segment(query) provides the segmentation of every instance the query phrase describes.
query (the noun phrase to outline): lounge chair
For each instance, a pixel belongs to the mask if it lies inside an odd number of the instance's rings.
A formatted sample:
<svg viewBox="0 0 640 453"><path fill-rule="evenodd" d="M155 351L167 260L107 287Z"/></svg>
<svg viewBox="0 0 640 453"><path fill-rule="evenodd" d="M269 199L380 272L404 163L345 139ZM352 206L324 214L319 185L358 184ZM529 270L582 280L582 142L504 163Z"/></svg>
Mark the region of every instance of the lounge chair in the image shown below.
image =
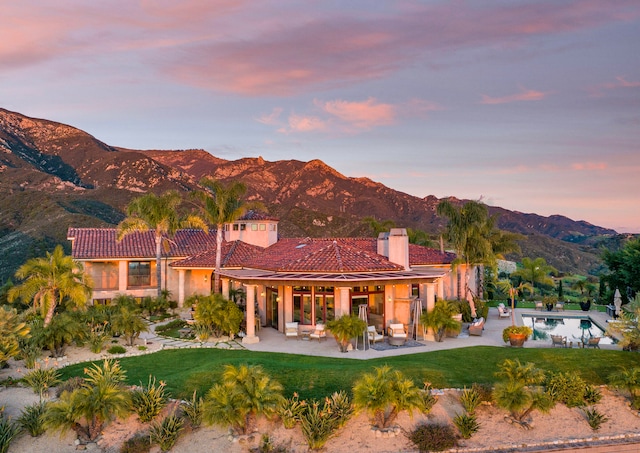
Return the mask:
<svg viewBox="0 0 640 453"><path fill-rule="evenodd" d="M599 342L601 338L602 337L591 337L593 338L589 338L585 344L584 342L584 347L598 348L599 350Z"/></svg>
<svg viewBox="0 0 640 453"><path fill-rule="evenodd" d="M552 346L554 347L556 346L567 347L567 337L565 336L555 335L551 335L552 342Z"/></svg>
<svg viewBox="0 0 640 453"><path fill-rule="evenodd" d="M542 301L535 301L535 309L538 310L543 311L544 309L544 305Z"/></svg>
<svg viewBox="0 0 640 453"><path fill-rule="evenodd" d="M298 322L289 322L285 323L285 340L288 340L289 338L293 338L295 337L298 341L299 337Z"/></svg>
<svg viewBox="0 0 640 453"><path fill-rule="evenodd" d="M510 317L512 311L503 304L501 303L497 306L499 318L506 318Z"/></svg>
<svg viewBox="0 0 640 453"><path fill-rule="evenodd" d="M379 341L383 341L384 340L384 336L383 334L378 332L375 327L375 326L370 325L372 326L368 326L367 331L369 339L369 342L374 344Z"/></svg>
<svg viewBox="0 0 640 453"><path fill-rule="evenodd" d="M469 335L481 336L484 328L485 320L483 317L481 317L469 325Z"/></svg>
<svg viewBox="0 0 640 453"><path fill-rule="evenodd" d="M563 301L559 301L555 303L554 310L557 311L564 311L564 303Z"/></svg>
<svg viewBox="0 0 640 453"><path fill-rule="evenodd" d="M318 343L319 342L323 339L327 340L326 339L326 332L325 325L323 324L316 324L314 331L313 331L309 334L309 338L312 339L318 339Z"/></svg>
<svg viewBox="0 0 640 453"><path fill-rule="evenodd" d="M392 323L394 324L390 324L388 328L389 344L398 346L402 345L406 342L407 336L407 330L404 324L396 323Z"/></svg>

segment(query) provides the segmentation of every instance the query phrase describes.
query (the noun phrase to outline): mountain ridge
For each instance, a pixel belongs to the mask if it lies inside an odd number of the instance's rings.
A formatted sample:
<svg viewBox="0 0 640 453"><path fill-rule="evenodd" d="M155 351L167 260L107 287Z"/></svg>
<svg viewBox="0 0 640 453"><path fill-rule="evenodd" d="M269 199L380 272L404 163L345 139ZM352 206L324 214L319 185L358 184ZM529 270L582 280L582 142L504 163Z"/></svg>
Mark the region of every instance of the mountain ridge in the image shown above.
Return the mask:
<svg viewBox="0 0 640 453"><path fill-rule="evenodd" d="M280 232L284 237L301 236L317 237L360 236L369 234L361 219L370 215L380 220L393 220L398 226L419 229L435 235L445 226L446 220L435 215L439 199L432 195L421 198L398 191L365 177L347 177L317 158L307 162L296 160L267 161L261 157L247 157L232 161L219 158L201 149L175 150L136 150L110 146L81 130L49 120L34 119L0 108L0 270L0 282L7 278L28 257L40 255L54 243L65 243L66 227L71 226L113 226L122 219L125 207L132 198L148 191L159 193L169 189L187 192L196 189L202 176L210 176L224 183L239 179L247 185L249 199L262 202L273 216L280 218ZM567 272L589 272L602 266L597 246L604 237L616 236L616 231L558 215L547 217L489 206L490 213L500 214L498 227L523 234L529 238L525 256L542 256L551 264ZM534 243L539 243L543 254L537 255ZM453 202L465 202L452 197Z"/></svg>

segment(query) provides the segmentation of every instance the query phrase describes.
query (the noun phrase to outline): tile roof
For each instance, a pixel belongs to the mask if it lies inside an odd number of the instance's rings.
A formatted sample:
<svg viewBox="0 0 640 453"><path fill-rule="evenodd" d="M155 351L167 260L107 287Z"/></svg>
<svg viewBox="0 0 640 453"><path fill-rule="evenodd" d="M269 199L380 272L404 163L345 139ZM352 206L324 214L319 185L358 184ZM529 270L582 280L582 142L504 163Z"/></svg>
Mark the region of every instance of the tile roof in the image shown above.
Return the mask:
<svg viewBox="0 0 640 453"><path fill-rule="evenodd" d="M263 251L263 248L240 241L234 241L232 242L224 242L222 247L221 264L222 267L237 268L245 266L255 256ZM216 250L213 248L202 253L188 257L182 260L171 263L170 266L175 267L200 268L215 268L215 260Z"/></svg>
<svg viewBox="0 0 640 453"><path fill-rule="evenodd" d="M450 264L456 259L456 254L448 252L440 252L439 250L413 244L409 244L410 266L442 264Z"/></svg>
<svg viewBox="0 0 640 453"><path fill-rule="evenodd" d="M155 231L138 232L128 235L121 241L117 241L116 228L69 228L67 238L72 241L72 256L76 259L143 258L155 258ZM215 234L208 234L200 230L186 229L178 231L170 240L168 252L163 251L163 256L176 257L185 257L200 253L207 250L215 249Z"/></svg>

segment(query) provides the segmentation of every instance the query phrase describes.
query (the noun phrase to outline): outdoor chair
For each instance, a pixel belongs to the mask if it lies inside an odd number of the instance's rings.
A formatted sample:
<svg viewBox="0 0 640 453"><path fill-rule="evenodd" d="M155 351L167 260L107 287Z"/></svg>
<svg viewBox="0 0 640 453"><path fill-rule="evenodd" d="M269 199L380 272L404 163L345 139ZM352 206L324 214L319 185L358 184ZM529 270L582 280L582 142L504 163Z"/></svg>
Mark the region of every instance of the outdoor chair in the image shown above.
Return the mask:
<svg viewBox="0 0 640 453"><path fill-rule="evenodd" d="M599 342L601 337L592 337L591 339L590 337L584 345L585 347L598 348L599 350Z"/></svg>
<svg viewBox="0 0 640 453"><path fill-rule="evenodd" d="M564 311L564 303L563 301L559 301L555 303L554 310L556 311Z"/></svg>
<svg viewBox="0 0 640 453"><path fill-rule="evenodd" d="M379 341L383 341L384 339L384 335L376 330L375 326L371 325L367 327L367 331L369 338L370 343L374 344Z"/></svg>
<svg viewBox="0 0 640 453"><path fill-rule="evenodd" d="M483 317L481 317L469 325L469 335L481 336L484 328L485 321Z"/></svg>
<svg viewBox="0 0 640 453"><path fill-rule="evenodd" d="M285 323L285 340L287 340L290 338L294 338L294 336L297 340L299 339L298 322L289 322Z"/></svg>
<svg viewBox="0 0 640 453"><path fill-rule="evenodd" d="M397 346L402 345L406 342L407 336L407 330L404 324L398 323L394 323L389 325L388 329L389 343L391 345L395 345Z"/></svg>
<svg viewBox="0 0 640 453"><path fill-rule="evenodd" d="M314 331L313 331L309 334L309 338L312 339L318 339L318 343L319 342L323 339L327 340L326 339L326 332L325 325L323 324L316 324Z"/></svg>
<svg viewBox="0 0 640 453"><path fill-rule="evenodd" d="M500 318L506 318L510 317L512 311L503 304L501 303L497 306L498 312L499 319Z"/></svg>
<svg viewBox="0 0 640 453"><path fill-rule="evenodd" d="M544 309L544 305L542 301L535 301L535 309L538 310L543 311Z"/></svg>
<svg viewBox="0 0 640 453"><path fill-rule="evenodd" d="M551 335L552 342L552 346L554 347L556 346L567 347L567 337L565 336L555 335Z"/></svg>

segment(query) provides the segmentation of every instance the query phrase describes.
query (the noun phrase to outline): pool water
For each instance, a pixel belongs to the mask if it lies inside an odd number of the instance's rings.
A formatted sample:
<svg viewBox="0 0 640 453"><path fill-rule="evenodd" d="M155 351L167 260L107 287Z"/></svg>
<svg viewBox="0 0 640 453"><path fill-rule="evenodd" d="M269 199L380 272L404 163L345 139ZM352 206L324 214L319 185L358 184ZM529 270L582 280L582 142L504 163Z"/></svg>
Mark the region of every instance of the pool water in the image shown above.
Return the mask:
<svg viewBox="0 0 640 453"><path fill-rule="evenodd" d="M595 337L602 337L599 344L613 344L615 341L610 337L606 336L602 329L588 317L575 317L547 316L530 316L522 315L524 324L532 328L534 331L530 339L535 340L551 340L551 335L567 336L567 341L580 342L584 342L590 338Z"/></svg>

